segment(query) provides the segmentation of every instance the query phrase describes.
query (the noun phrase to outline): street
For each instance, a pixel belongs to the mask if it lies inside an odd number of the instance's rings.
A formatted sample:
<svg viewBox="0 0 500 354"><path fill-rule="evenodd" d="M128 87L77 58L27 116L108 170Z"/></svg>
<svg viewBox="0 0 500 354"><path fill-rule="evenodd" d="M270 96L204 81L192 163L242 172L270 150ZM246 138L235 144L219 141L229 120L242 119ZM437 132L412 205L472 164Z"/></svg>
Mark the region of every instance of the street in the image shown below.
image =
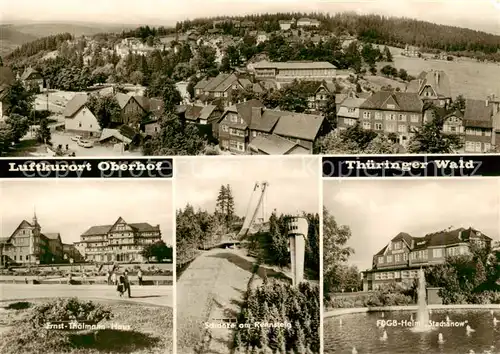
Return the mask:
<svg viewBox="0 0 500 354"><path fill-rule="evenodd" d="M164 306L173 307L173 286L131 286L131 298L123 297L119 297L116 291L116 287L111 285L69 285L65 284L43 285L19 284L0 284L0 301L25 300L42 298L73 297L92 299L96 299L135 302L160 306Z"/></svg>

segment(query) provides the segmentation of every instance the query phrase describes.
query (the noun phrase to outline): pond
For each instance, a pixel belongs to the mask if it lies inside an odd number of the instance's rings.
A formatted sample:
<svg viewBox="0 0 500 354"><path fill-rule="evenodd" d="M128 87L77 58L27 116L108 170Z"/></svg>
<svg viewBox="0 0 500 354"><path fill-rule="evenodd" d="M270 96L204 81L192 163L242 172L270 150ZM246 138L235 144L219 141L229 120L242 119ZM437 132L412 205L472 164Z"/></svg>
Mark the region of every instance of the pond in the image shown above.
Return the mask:
<svg viewBox="0 0 500 354"><path fill-rule="evenodd" d="M435 354L461 354L478 353L500 354L500 311L493 312L488 310L434 310L429 315L429 321L433 322L428 330L422 331L413 330L415 322L411 321L417 314L410 311L378 312L337 316L325 319L324 326L324 353L391 354L419 354L424 353Z"/></svg>

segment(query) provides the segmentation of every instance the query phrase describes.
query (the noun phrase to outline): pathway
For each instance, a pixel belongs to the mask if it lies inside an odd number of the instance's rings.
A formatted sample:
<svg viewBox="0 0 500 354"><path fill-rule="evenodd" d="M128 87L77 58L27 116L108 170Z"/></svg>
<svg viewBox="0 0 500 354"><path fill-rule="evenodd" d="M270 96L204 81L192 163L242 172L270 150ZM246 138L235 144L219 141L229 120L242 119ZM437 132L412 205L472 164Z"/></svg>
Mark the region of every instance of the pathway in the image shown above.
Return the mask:
<svg viewBox="0 0 500 354"><path fill-rule="evenodd" d="M251 265L245 261L241 262L239 257L232 249L214 249L200 254L183 273L177 283L177 354L193 354L196 346L205 343L205 353L218 354L230 353L229 345L231 341L232 330L224 329L210 329L210 341L206 329L206 324L214 325L223 323L223 320L235 319L239 309L241 299L251 275Z"/></svg>
<svg viewBox="0 0 500 354"><path fill-rule="evenodd" d="M124 297L120 298L117 293L115 287L110 285L78 285L56 284L52 285L10 284L0 284L0 301L26 300L44 298L69 297L76 297L80 298L109 300L147 304L159 306L164 306L173 307L173 286L146 286L142 287L136 286L131 286L131 298Z"/></svg>

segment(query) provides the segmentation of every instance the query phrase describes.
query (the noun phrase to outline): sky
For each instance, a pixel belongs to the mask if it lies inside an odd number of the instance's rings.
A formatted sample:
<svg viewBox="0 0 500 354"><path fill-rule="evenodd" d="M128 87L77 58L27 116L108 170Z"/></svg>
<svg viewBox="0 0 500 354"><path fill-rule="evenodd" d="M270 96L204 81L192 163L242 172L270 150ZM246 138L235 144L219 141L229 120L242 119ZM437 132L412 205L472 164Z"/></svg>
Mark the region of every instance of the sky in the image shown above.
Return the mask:
<svg viewBox="0 0 500 354"><path fill-rule="evenodd" d="M222 184L231 186L235 203L235 213L242 217L246 214L252 195L255 182L260 181L267 181L269 185L266 194L266 218L275 208L278 214L284 214L302 212L319 213L319 160L313 157L291 157L286 158L270 156L260 157L247 156L234 158L230 157L180 158L176 160L175 171L175 197L177 210L183 208L189 203L194 206L211 212L215 211L215 202L219 191ZM256 206L258 198L254 198L252 205Z"/></svg>
<svg viewBox="0 0 500 354"><path fill-rule="evenodd" d="M339 225L345 225L350 227L352 235L348 245L355 249L355 254L350 257L349 264L357 265L360 270L370 269L372 262L372 257L400 232L406 232L415 237L421 237L429 233L446 229L451 226L455 229L461 227L473 227L495 240L500 240L500 179L484 179L442 180L406 180L328 181L323 184L323 203Z"/></svg>
<svg viewBox="0 0 500 354"><path fill-rule="evenodd" d="M434 22L500 33L500 0L361 0L353 1L325 0L321 1L299 0L187 0L149 0L145 1L127 0L102 0L98 1L80 0L16 0L0 0L1 16L0 20L4 23L14 21L62 21L69 22L76 21L130 24L161 24L170 25L180 20L211 16L230 15L240 15L254 13L299 11L304 12L333 12L355 11L361 13L374 13L402 17L409 17Z"/></svg>
<svg viewBox="0 0 500 354"><path fill-rule="evenodd" d="M112 179L96 180L65 180L61 179L33 180L26 180L0 181L0 237L9 237L21 222L25 220L31 223L35 207L38 221L42 228L42 232L53 233L60 232L63 243L72 243L80 240L80 235L92 226L113 224L121 216L126 222L133 223L145 222L154 226L159 224L163 240L168 244L173 245L172 224L172 199L171 182L164 180L136 180L132 181Z"/></svg>

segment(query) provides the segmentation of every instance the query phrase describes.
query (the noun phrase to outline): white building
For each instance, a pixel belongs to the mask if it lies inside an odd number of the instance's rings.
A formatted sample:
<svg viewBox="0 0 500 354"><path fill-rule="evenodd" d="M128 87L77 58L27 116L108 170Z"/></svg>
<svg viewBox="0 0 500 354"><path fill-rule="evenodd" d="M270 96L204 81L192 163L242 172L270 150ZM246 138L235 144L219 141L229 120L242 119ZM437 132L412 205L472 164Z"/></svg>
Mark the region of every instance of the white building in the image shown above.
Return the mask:
<svg viewBox="0 0 500 354"><path fill-rule="evenodd" d="M65 121L65 131L74 133L86 137L100 137L101 131L98 120L86 105L88 100L87 94L76 94L68 103L63 113Z"/></svg>
<svg viewBox="0 0 500 354"><path fill-rule="evenodd" d="M328 62L271 62L263 61L253 65L256 79L273 79L279 81L307 80L312 81L332 81L336 75L336 67L332 64Z"/></svg>

